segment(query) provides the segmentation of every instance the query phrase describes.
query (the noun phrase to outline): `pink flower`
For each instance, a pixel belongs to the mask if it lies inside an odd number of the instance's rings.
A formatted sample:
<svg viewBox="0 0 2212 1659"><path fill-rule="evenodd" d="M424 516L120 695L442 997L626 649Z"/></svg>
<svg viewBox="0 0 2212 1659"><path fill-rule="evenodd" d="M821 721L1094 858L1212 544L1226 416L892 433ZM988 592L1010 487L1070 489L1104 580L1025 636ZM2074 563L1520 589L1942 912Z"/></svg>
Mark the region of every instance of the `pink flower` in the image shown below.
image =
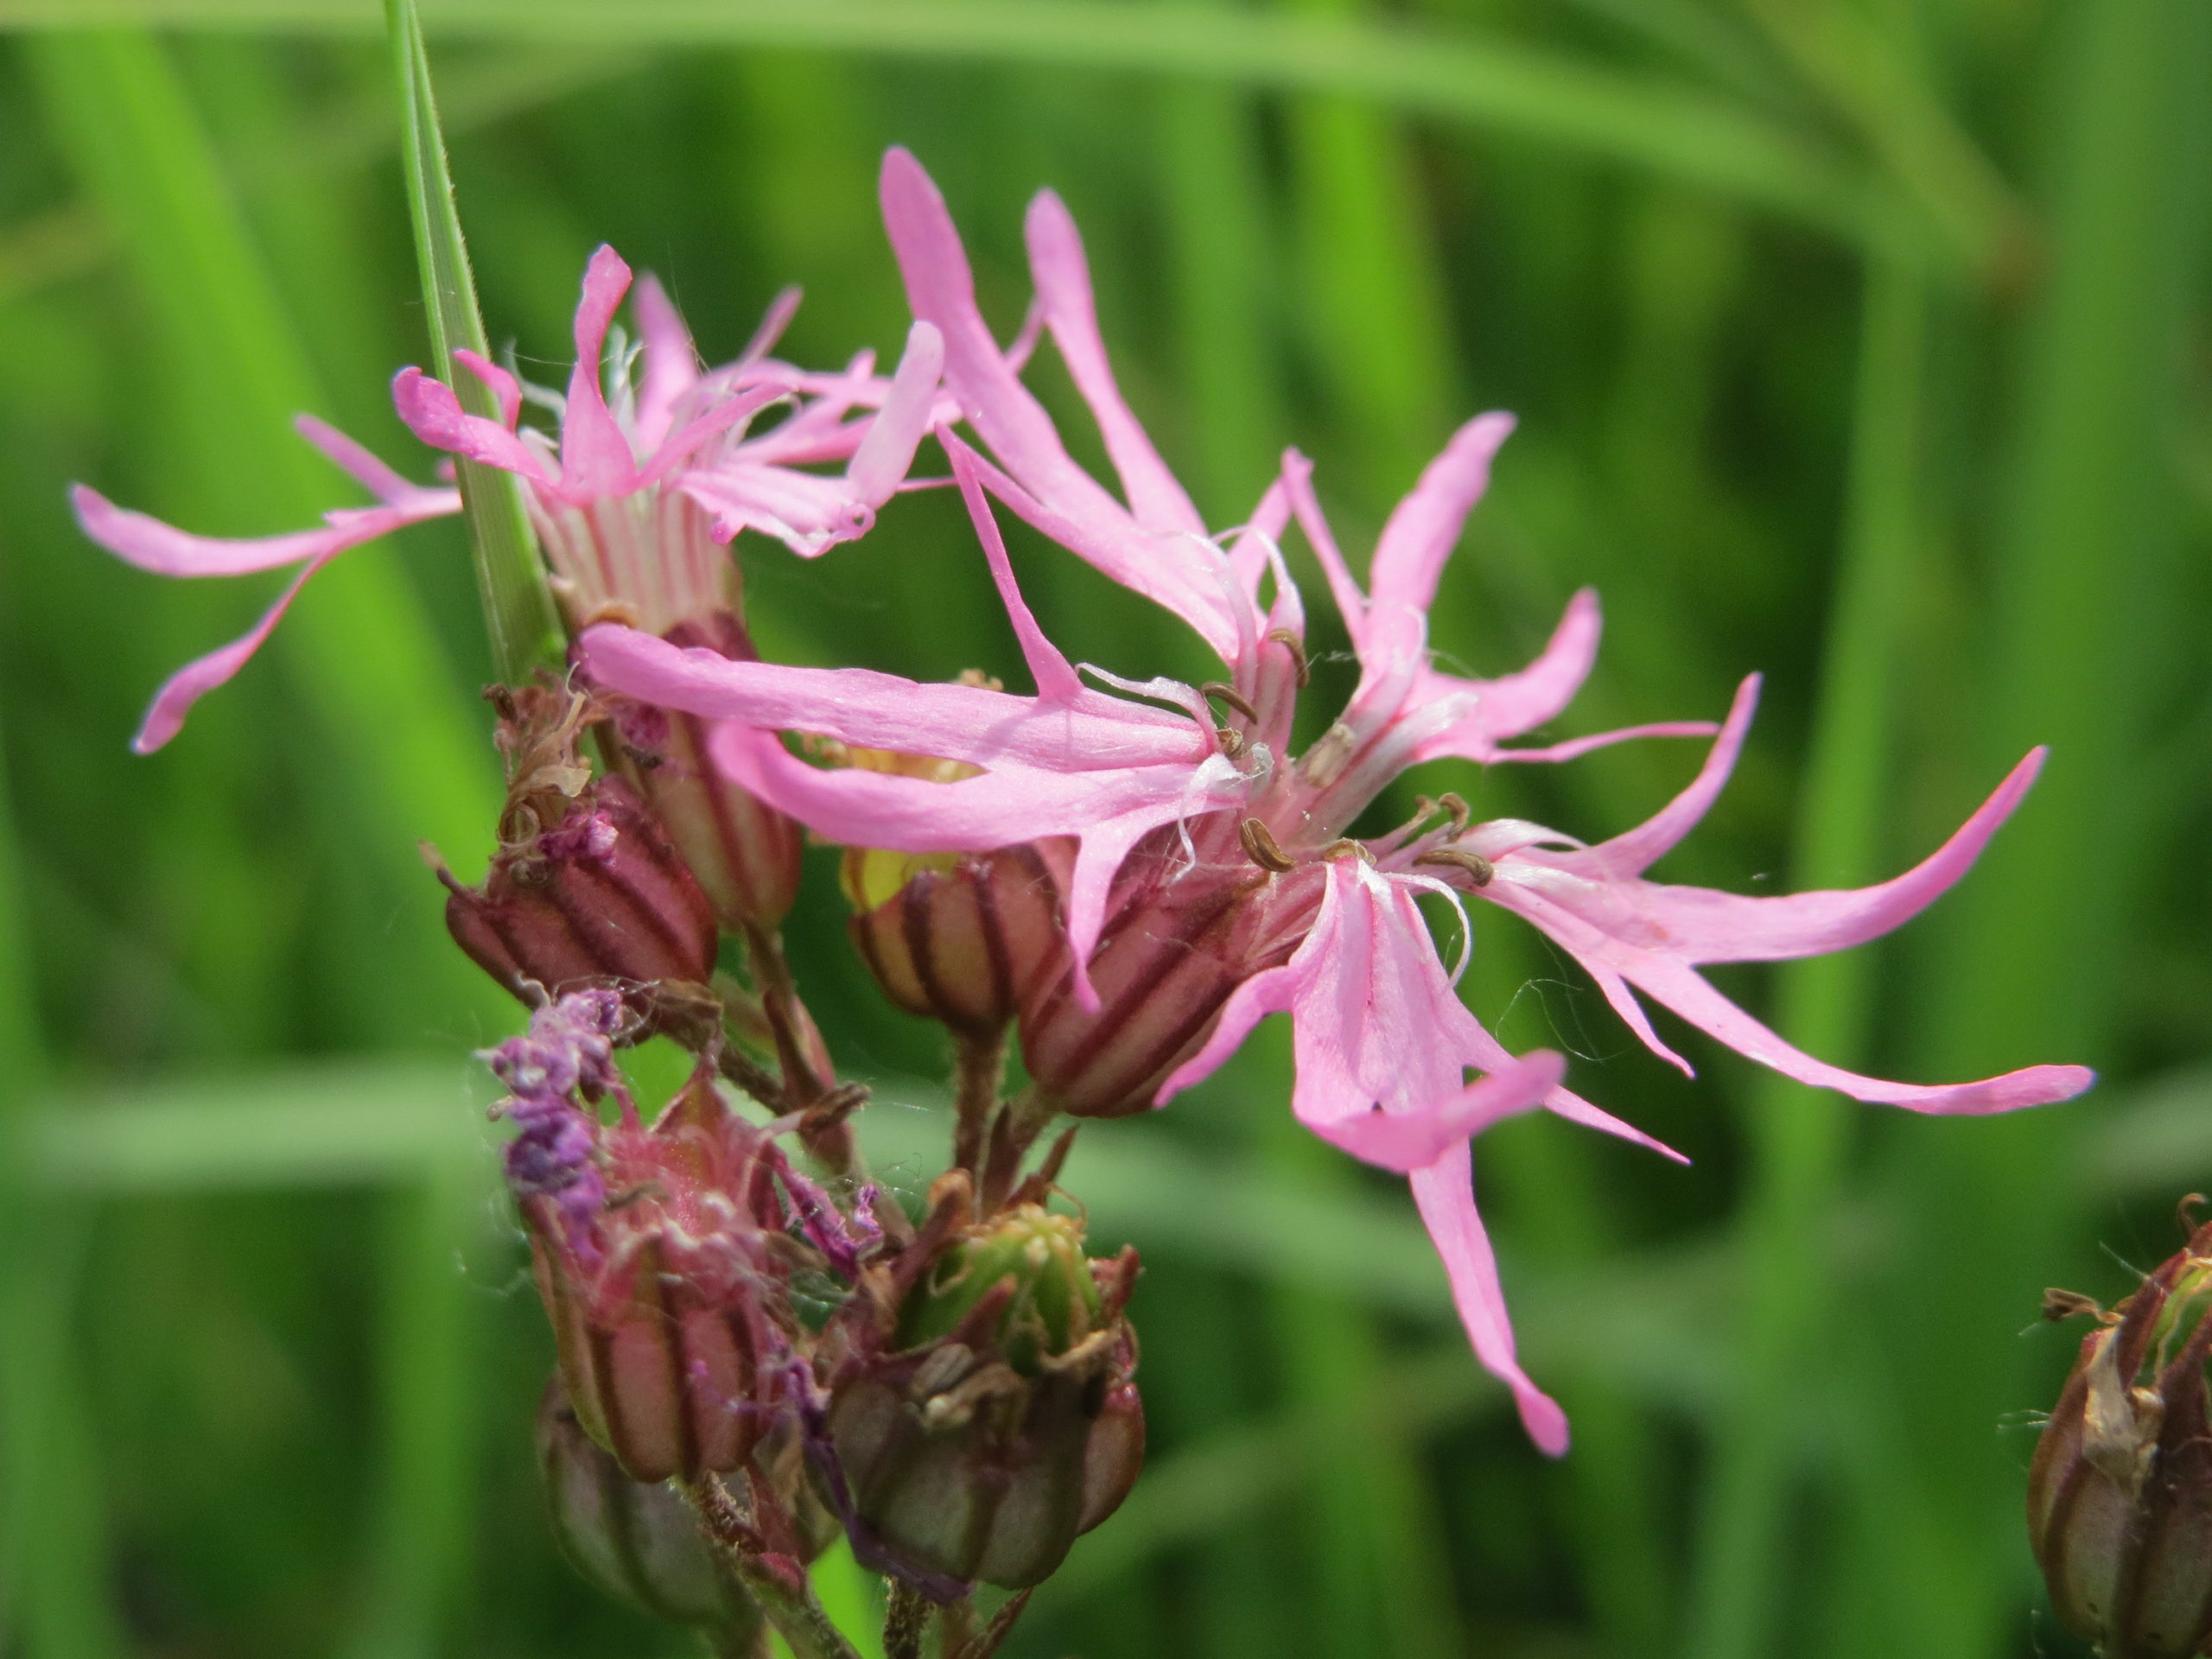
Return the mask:
<svg viewBox="0 0 2212 1659"><path fill-rule="evenodd" d="M1077 467L976 312L966 257L935 188L911 156L894 149L884 165L884 211L916 315L943 336L946 388L989 456L940 431L1038 689L1033 697L869 674L732 663L612 626L582 638L588 671L627 695L720 721L721 763L760 797L834 840L913 852L982 851L1052 834L1082 841L1069 908L1070 974L1022 1011L1024 1060L1047 1100L1093 1116L1155 1106L1213 1071L1270 1012L1292 1015L1299 1118L1353 1155L1409 1175L1478 1357L1513 1389L1531 1436L1548 1452L1565 1449L1565 1420L1522 1371L1471 1186L1469 1139L1491 1121L1535 1106L1648 1145L1657 1144L1563 1087L1556 1056L1510 1057L1458 1001L1415 897L1483 898L1523 916L1583 963L1642 1041L1677 1065L1634 996L1638 989L1727 1045L1796 1078L1927 1112L1989 1112L2069 1097L2094 1080L2083 1067L2038 1066L1971 1084L1928 1088L1858 1077L1803 1055L1714 990L1695 970L1705 963L1781 959L1845 947L1895 928L1955 881L2024 794L2042 758L2032 753L1948 843L1906 875L1866 891L1755 899L1646 881L1643 873L1709 810L1745 737L1757 682L1747 682L1696 781L1646 824L1595 847L1515 820L1480 823L1451 795L1385 836L1346 840L1357 817L1405 768L1436 758L1561 760L1625 737L1712 734L1706 721L1643 727L1535 749L1506 747L1561 712L1592 667L1600 625L1595 596L1578 594L1543 654L1522 672L1485 682L1440 673L1428 659L1427 606L1511 418L1484 415L1459 431L1385 525L1363 592L1348 570L1294 453L1241 531L1211 536L1119 395L1098 336L1079 240L1058 199L1041 194L1027 220L1039 312L1096 420L1122 486L1120 499ZM987 497L1190 624L1222 656L1230 678L1202 688L1085 671L1123 696L1091 688L1043 635L1016 589ZM1359 685L1328 731L1294 761L1287 753L1305 670L1303 609L1275 544L1294 518L1319 556L1359 658ZM982 769L958 784L812 767L785 750L779 729L944 758Z"/></svg>
<svg viewBox="0 0 2212 1659"><path fill-rule="evenodd" d="M588 618L613 607L656 632L734 607L734 570L722 545L746 529L772 536L804 557L862 534L904 478L931 416L942 349L931 327L916 325L895 376L883 380L865 353L837 375L807 374L766 355L797 306L796 292L783 295L736 362L702 372L686 327L658 284L648 276L636 299L642 351L617 350L601 374L611 320L632 283L629 267L604 245L589 260L575 327L577 360L566 395L533 394L561 410L559 442L519 423L524 391L510 372L466 350L455 357L496 395L499 421L466 414L450 388L411 367L397 376L392 391L400 416L426 444L518 474L557 587L574 617ZM231 575L297 564L301 571L249 634L180 670L158 692L133 746L149 753L173 738L196 699L234 676L265 640L308 579L340 553L404 525L461 511L458 491L413 485L344 435L303 415L302 434L378 496L380 506L332 510L323 528L246 541L199 537L115 505L84 485L72 493L86 534L128 562L163 575ZM750 423L773 404L791 405L786 417L756 435ZM804 469L842 461L842 475Z"/></svg>

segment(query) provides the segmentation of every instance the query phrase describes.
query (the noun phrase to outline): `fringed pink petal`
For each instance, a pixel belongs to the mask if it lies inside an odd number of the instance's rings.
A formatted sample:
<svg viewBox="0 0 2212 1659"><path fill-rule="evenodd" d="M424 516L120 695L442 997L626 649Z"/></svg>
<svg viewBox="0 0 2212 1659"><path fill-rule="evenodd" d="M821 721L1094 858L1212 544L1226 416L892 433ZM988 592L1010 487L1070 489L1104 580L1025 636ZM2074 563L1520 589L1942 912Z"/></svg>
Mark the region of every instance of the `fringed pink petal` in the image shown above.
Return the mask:
<svg viewBox="0 0 2212 1659"><path fill-rule="evenodd" d="M1493 1124L1540 1107L1560 1083L1566 1067L1563 1057L1551 1051L1536 1051L1463 1090L1458 1096L1437 1104L1395 1114L1381 1110L1308 1125L1316 1135L1363 1161L1406 1175L1424 1168Z"/></svg>
<svg viewBox="0 0 2212 1659"><path fill-rule="evenodd" d="M1225 661L1235 662L1241 630L1224 609L1227 594L1207 564L1221 556L1200 538L1182 533L1162 535L1149 531L1069 456L1047 414L1011 370L976 307L969 265L940 193L910 152L895 148L887 153L880 178L885 222L917 317L936 324L944 337L945 384L999 465L982 473L986 486L1018 514L1122 584L1155 601L1192 626Z"/></svg>
<svg viewBox="0 0 2212 1659"><path fill-rule="evenodd" d="M562 491L574 503L626 493L636 486L636 461L627 440L606 403L601 386L605 337L632 279L631 269L610 246L601 245L588 263L574 324L576 359L569 381L561 433Z"/></svg>
<svg viewBox="0 0 2212 1659"><path fill-rule="evenodd" d="M1601 980L1624 980L1700 1029L1744 1055L1804 1084L1837 1090L1856 1098L1931 1114L1972 1115L2006 1111L2071 1097L2091 1085L2094 1073L2079 1066L2041 1065L1974 1083L1952 1085L1917 1085L1865 1077L1806 1055L1722 995L1679 955L1665 948L1628 943L1603 931L1550 899L1542 889L1513 879L1510 866L1482 894L1524 916ZM1652 1036L1647 1021L1637 1032L1665 1058L1677 1058Z"/></svg>
<svg viewBox="0 0 2212 1659"><path fill-rule="evenodd" d="M1678 1164L1688 1166L1691 1161L1687 1156L1563 1087L1553 1089L1543 1102L1545 1109L1558 1117L1611 1135L1654 1152ZM1495 1071L1510 1064L1514 1057L1470 1015L1471 1033L1465 1040L1471 1062L1485 1071Z"/></svg>
<svg viewBox="0 0 2212 1659"><path fill-rule="evenodd" d="M700 379L700 365L691 334L659 280L649 273L638 283L633 304L643 345L642 376L638 388L634 423L639 453L651 455L658 450L673 429L677 404Z"/></svg>
<svg viewBox="0 0 2212 1659"><path fill-rule="evenodd" d="M518 475L535 484L551 490L557 485L539 457L512 430L499 423L465 412L450 387L411 365L396 375L391 390L396 412L414 435L429 446Z"/></svg>
<svg viewBox="0 0 2212 1659"><path fill-rule="evenodd" d="M1119 391L1099 331L1090 275L1078 230L1060 197L1048 189L1033 198L1024 224L1031 267L1044 317L1080 394L1096 421L1137 522L1154 532L1205 535L1205 524L1192 500L1162 460Z"/></svg>
<svg viewBox="0 0 2212 1659"><path fill-rule="evenodd" d="M846 476L856 496L872 508L887 502L909 470L928 424L944 360L943 337L932 323L920 320L913 324L890 387L865 437L854 454Z"/></svg>
<svg viewBox="0 0 2212 1659"><path fill-rule="evenodd" d="M973 450L948 433L941 440L952 465L954 475L984 550L988 566L1041 699L1060 702L1075 698L1083 688L1073 664L1046 636L1017 586L1002 537L980 484Z"/></svg>
<svg viewBox="0 0 2212 1659"><path fill-rule="evenodd" d="M307 582L352 543L329 547L311 558L246 635L192 662L174 674L157 691L130 746L137 753L150 754L168 743L181 728L188 712L200 697L234 677L270 636Z"/></svg>
<svg viewBox="0 0 2212 1659"><path fill-rule="evenodd" d="M1761 678L1754 674L1741 683L1727 717L1701 769L1691 784L1643 824L1584 851L1555 855L1560 865L1600 880L1636 876L1677 844L1710 809L1732 773L1756 709Z"/></svg>
<svg viewBox="0 0 2212 1659"><path fill-rule="evenodd" d="M750 419L755 413L787 395L780 385L767 384L751 387L717 402L686 423L680 431L663 438L637 479L639 487L655 486L690 462L701 447L720 434Z"/></svg>
<svg viewBox="0 0 2212 1659"><path fill-rule="evenodd" d="M770 535L798 556L811 558L867 533L874 522L873 510L854 498L845 482L734 457L678 474L675 486L713 514L712 533L725 543L747 529Z"/></svg>
<svg viewBox="0 0 2212 1659"><path fill-rule="evenodd" d="M1290 498L1298 523L1320 564L1350 637L1357 650L1364 636L1368 604L1344 558L1311 486L1312 462L1295 449L1287 449L1283 456L1281 479Z"/></svg>
<svg viewBox="0 0 2212 1659"><path fill-rule="evenodd" d="M1084 690L1071 702L1042 708L1035 699L957 683L925 684L869 670L806 668L761 662L735 662L709 649L683 649L639 631L604 624L586 630L579 644L582 670L600 684L657 707L759 728L813 733L860 747L928 754L989 767L1010 766L1070 775L1141 767L1177 767L1188 779L1205 760L1211 747L1179 715Z"/></svg>
<svg viewBox="0 0 2212 1659"><path fill-rule="evenodd" d="M1785 960L1840 950L1885 934L1915 916L1964 876L1997 829L2008 819L2038 776L2046 752L2039 747L2023 759L1980 809L1930 856L1897 878L1865 889L1817 891L1764 898L1641 881L1592 881L1548 868L1556 855L1539 855L1508 861L1500 867L1506 888L1522 885L1612 938L1692 963Z"/></svg>
<svg viewBox="0 0 2212 1659"><path fill-rule="evenodd" d="M1999 1113L2070 1099L2093 1086L2095 1072L2080 1065L2042 1065L1972 1083L1949 1085L1916 1085L1868 1077L1821 1062L1796 1048L1718 992L1691 967L1648 954L1624 972L1633 983L1689 1022L1742 1054L1801 1083L1835 1090L1862 1101L1897 1105L1916 1112L1936 1115L1982 1115Z"/></svg>
<svg viewBox="0 0 2212 1659"><path fill-rule="evenodd" d="M327 527L258 538L232 539L197 537L142 513L118 507L88 486L73 485L69 498L79 526L90 539L137 567L161 575L182 577L241 575L296 563L330 551L338 533Z"/></svg>
<svg viewBox="0 0 2212 1659"><path fill-rule="evenodd" d="M1535 1385L1517 1362L1515 1343L1492 1251L1473 1198L1471 1154L1464 1142L1409 1178L1418 1209L1446 1266L1458 1311L1480 1363L1512 1390L1525 1430L1540 1450L1554 1457L1564 1455L1570 1441L1567 1421L1559 1406Z"/></svg>
<svg viewBox="0 0 2212 1659"><path fill-rule="evenodd" d="M521 385L514 375L506 369L468 348L463 347L453 351L454 359L468 371L493 393L498 405L501 422L512 431L519 425L523 398Z"/></svg>
<svg viewBox="0 0 2212 1659"><path fill-rule="evenodd" d="M429 491L429 486L418 485L397 472L359 442L310 414L295 416L294 429L315 448L387 505L402 505Z"/></svg>
<svg viewBox="0 0 2212 1659"><path fill-rule="evenodd" d="M778 292L737 361L740 365L750 365L766 357L786 330L803 301L803 289L795 285L787 285Z"/></svg>
<svg viewBox="0 0 2212 1659"><path fill-rule="evenodd" d="M1461 427L1392 513L1379 538L1370 569L1369 593L1376 605L1401 605L1426 613L1433 601L1442 567L1458 543L1467 516L1486 490L1495 453L1514 429L1515 417L1500 411L1478 416Z"/></svg>
<svg viewBox="0 0 2212 1659"><path fill-rule="evenodd" d="M1719 723L1708 721L1660 721L1612 730L1537 748L1488 748L1486 752L1472 753L1446 740L1422 744L1417 757L1425 760L1456 753L1489 764L1517 762L1535 763L1560 763L1626 741L1658 738L1712 737L1719 730Z"/></svg>

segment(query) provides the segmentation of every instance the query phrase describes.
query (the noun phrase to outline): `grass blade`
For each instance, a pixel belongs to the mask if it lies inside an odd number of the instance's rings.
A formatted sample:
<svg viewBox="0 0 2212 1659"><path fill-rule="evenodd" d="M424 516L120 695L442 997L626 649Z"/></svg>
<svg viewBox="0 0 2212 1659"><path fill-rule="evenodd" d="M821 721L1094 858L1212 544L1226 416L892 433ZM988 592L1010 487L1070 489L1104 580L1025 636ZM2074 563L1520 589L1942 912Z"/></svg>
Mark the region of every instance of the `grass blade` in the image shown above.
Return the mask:
<svg viewBox="0 0 2212 1659"><path fill-rule="evenodd" d="M1694 1586L1688 1651L1702 1659L1745 1659L1771 1650L1768 1621L1784 1591L1787 1490L1796 1471L1802 1389L1830 1276L1825 1248L1854 1114L1864 1109L1840 1097L1764 1073L1753 1090L1745 1126L1753 1163L1738 1224L1750 1273L1738 1338L1735 1397L1712 1433L1713 1455ZM1884 260L1871 265L1866 288L1851 495L1808 762L1796 813L1791 885L1796 890L1857 886L1879 879L1903 624L1923 526L1916 477L1924 448L1922 413L1926 304L1919 272ZM1777 1027L1796 1044L1843 1065L1860 1062L1872 1024L1875 961L1862 951L1793 963L1779 975Z"/></svg>
<svg viewBox="0 0 2212 1659"><path fill-rule="evenodd" d="M387 0L386 10L402 113L401 145L432 350L429 371L453 385L465 409L497 420L496 399L474 375L454 372L453 351L463 347L486 357L490 351L457 212L419 18L413 0ZM464 458L456 463L495 672L507 684L523 683L539 666L557 670L561 661L559 627L521 493L521 483L511 474Z"/></svg>
<svg viewBox="0 0 2212 1659"><path fill-rule="evenodd" d="M15 1086L0 1092L0 1643L31 1659L118 1659L129 1649L110 1588L100 1476L76 1370L71 1312L75 1271L87 1217L83 1205L65 1205L35 1190L35 1160L25 1154L46 1121L36 1083L44 1069L4 754L0 746L0 1071Z"/></svg>

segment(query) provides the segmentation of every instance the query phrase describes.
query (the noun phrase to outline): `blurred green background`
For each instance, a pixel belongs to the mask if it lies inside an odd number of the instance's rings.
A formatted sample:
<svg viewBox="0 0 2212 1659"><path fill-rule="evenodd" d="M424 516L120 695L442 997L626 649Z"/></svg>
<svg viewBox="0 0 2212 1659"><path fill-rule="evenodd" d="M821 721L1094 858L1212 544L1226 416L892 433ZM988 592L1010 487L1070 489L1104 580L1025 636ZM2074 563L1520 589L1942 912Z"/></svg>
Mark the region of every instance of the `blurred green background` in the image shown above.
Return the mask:
<svg viewBox="0 0 2212 1659"><path fill-rule="evenodd" d="M423 0L489 328L557 383L582 260L603 238L670 282L710 359L733 354L781 283L809 289L787 354L817 365L899 340L905 313L873 207L881 147L913 146L951 197L1001 330L1020 321L1021 204L1054 184L1085 228L1123 384L1215 522L1241 519L1291 441L1355 547L1465 414L1503 405L1522 418L1439 601L1435 643L1476 672L1525 661L1578 584L1602 588L1610 628L1598 673L1558 732L1719 712L1740 674L1768 671L1765 710L1733 789L1662 874L1751 892L1878 879L1924 853L2034 741L2054 746L2044 783L1962 889L1889 944L1725 984L1830 1058L1927 1080L2078 1058L2107 1075L2088 1101L2003 1122L1930 1122L1781 1084L1689 1035L1694 1085L1645 1056L1577 974L1503 915L1481 913L1469 995L1514 1046L1567 1046L1583 1090L1693 1154L1688 1172L1547 1120L1486 1136L1478 1171L1532 1370L1574 1414L1575 1453L1545 1463L1467 1355L1407 1199L1289 1131L1281 1032L1158 1121L1091 1128L1070 1175L1102 1242L1136 1241L1153 1459L1135 1497L1077 1549L1008 1649L1021 1656L1872 1656L1932 1659L2076 1652L2046 1613L2018 1520L2025 1462L2077 1335L2034 1325L2045 1283L2115 1297L2175 1244L2174 1200L2212 1181L2212 353L2205 235L2212 181L2212 9L2191 0ZM160 676L245 626L277 579L178 584L134 573L80 541L62 498L73 479L205 531L265 533L353 498L284 424L312 409L423 475L384 385L424 349L387 63L367 0L0 0L0 1649L31 1658L677 1655L685 1641L605 1603L555 1557L537 1504L528 1417L550 1356L462 1052L519 1023L444 942L418 839L480 869L496 795L473 583L454 525L356 554L317 582L269 652L150 760L124 745ZM744 548L755 631L771 656L940 675L1019 662L955 503L929 495L816 565ZM883 1008L850 962L826 863L791 929L803 983L847 1069L882 1083L868 1129L893 1179L927 1179L939 1037ZM1697 746L1644 744L1573 765L1416 779L1594 839L1636 822L1689 775ZM1016 549L1032 600L1071 652L1127 674L1204 671L1174 625L1034 543Z"/></svg>

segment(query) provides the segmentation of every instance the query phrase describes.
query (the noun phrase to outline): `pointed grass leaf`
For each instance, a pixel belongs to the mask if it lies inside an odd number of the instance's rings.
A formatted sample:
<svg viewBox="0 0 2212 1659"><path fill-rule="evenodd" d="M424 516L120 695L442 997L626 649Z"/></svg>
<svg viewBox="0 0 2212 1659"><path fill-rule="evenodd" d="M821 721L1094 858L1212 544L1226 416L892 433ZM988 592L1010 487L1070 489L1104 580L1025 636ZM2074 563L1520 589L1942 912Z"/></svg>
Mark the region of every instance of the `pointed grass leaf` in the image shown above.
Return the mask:
<svg viewBox="0 0 2212 1659"><path fill-rule="evenodd" d="M413 0L387 0L386 10L402 114L402 150L430 337L432 371L452 386L467 412L497 419L496 399L477 377L453 373L454 351L462 348L488 358L490 351L455 204L419 16ZM474 461L461 458L456 465L495 670L507 683L523 683L538 666L557 667L560 660L558 625L517 477Z"/></svg>

